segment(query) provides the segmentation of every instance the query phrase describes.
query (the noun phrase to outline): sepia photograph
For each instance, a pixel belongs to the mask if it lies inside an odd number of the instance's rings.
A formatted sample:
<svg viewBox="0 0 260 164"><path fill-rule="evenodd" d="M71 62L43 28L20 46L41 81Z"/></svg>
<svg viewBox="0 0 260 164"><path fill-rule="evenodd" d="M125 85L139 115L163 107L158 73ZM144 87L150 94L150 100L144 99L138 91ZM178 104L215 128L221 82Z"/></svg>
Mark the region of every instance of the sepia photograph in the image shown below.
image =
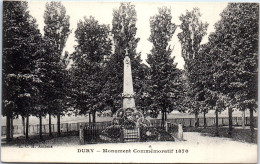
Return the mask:
<svg viewBox="0 0 260 164"><path fill-rule="evenodd" d="M259 3L217 2L134 2L46 1L4 1L2 16L2 59L1 158L1 162L62 163L226 163L257 163L258 135L258 67L259 41Z"/></svg>

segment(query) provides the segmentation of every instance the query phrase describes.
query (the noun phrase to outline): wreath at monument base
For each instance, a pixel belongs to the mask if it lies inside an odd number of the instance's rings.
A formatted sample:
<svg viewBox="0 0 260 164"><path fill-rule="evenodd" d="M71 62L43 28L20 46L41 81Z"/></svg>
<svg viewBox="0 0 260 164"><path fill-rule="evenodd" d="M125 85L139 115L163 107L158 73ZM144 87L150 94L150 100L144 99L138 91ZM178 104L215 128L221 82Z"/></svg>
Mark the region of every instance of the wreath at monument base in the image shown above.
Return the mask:
<svg viewBox="0 0 260 164"><path fill-rule="evenodd" d="M139 118L137 121L137 125L140 127L150 127L151 126L151 122L147 119L142 117L143 118Z"/></svg>
<svg viewBox="0 0 260 164"><path fill-rule="evenodd" d="M134 121L130 120L128 120L128 119L124 121L122 125L123 128L126 129L132 129L136 128L136 123Z"/></svg>

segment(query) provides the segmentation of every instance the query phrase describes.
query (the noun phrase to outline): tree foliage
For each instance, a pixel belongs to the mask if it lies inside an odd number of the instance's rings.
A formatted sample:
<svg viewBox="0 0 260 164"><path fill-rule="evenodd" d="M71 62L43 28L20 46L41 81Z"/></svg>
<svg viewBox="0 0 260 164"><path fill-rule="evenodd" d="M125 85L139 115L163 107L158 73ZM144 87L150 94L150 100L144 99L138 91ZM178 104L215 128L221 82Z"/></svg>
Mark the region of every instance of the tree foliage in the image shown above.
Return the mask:
<svg viewBox="0 0 260 164"><path fill-rule="evenodd" d="M41 35L34 18L30 16L27 2L6 1L4 2L3 27L3 36L4 40L3 45L3 86L2 84L3 92L3 107L2 114L11 117L20 115L29 117L31 114L35 115L37 114L35 110L39 101L39 90L38 86L40 82L41 82L37 73L37 63L41 56Z"/></svg>
<svg viewBox="0 0 260 164"><path fill-rule="evenodd" d="M65 97L63 91L65 91L63 87L64 73L66 66L63 65L62 60L62 53L65 46L66 41L70 33L69 26L69 16L66 15L66 10L64 6L59 2L47 2L46 5L46 9L44 13L44 24L45 22L44 31L44 43L45 41L44 49L45 51L43 64L45 69L42 72L44 78L43 79L46 88L43 94L45 95L45 102L49 109L52 114L56 114L59 113L59 101Z"/></svg>
<svg viewBox="0 0 260 164"><path fill-rule="evenodd" d="M100 25L97 20L92 17L87 18L85 17L83 21L79 20L75 34L78 44L76 47L76 51L72 54L72 59L74 62L72 69L73 76L72 81L73 86L72 97L74 106L78 111L79 114L86 114L89 112L93 114L93 118L95 118L95 113L98 111L103 111L104 107L102 89L106 82L103 74L104 70L105 63L104 58L111 55L111 40L109 36L109 26L105 25Z"/></svg>
<svg viewBox="0 0 260 164"><path fill-rule="evenodd" d="M162 121L166 120L166 112L171 112L176 105L176 100L178 99L179 93L178 87L177 78L180 74L180 71L176 67L177 64L174 63L174 57L171 57L172 50L169 45L169 43L176 29L176 25L171 22L172 18L171 14L171 10L165 7L159 9L159 14L156 15L150 18L151 36L150 34L149 40L153 45L150 55L148 53L147 62L150 65L149 70L150 79L149 77L149 90L148 92L152 100L152 104L150 104L150 109L152 113L159 113L161 110L162 116Z"/></svg>
<svg viewBox="0 0 260 164"><path fill-rule="evenodd" d="M199 8L195 8L191 11L186 11L185 15L182 14L179 18L182 22L180 26L182 32L177 35L181 43L182 49L182 56L185 62L185 67L184 65L185 70L186 82L187 83L186 87L186 95L188 99L186 107L188 108L190 113L195 113L195 116L197 116L201 108L206 105L201 101L205 101L205 94L204 83L201 78L201 76L203 73L203 68L205 68L202 63L203 59L203 54L199 53L201 46L200 44L203 38L206 34L208 24L201 21L201 14Z"/></svg>
<svg viewBox="0 0 260 164"><path fill-rule="evenodd" d="M215 61L219 63L215 65L215 72L214 76L217 81L218 88L222 93L234 98L236 103L245 110L247 108L255 108L256 103L257 99L257 78L258 66L257 62L258 56L258 25L257 21L259 17L258 13L259 9L257 4L235 3L230 3L226 9L221 13L221 20L215 24L216 33L211 34L209 38L213 49L209 52L215 57Z"/></svg>
<svg viewBox="0 0 260 164"><path fill-rule="evenodd" d="M257 102L257 84L258 62L257 64L258 56L258 35L259 5L254 3L229 3L226 9L220 14L221 18L220 21L215 24L216 31L209 36L209 51L212 61L212 66L210 70L212 74L213 81L211 83L211 87L226 97L231 101L225 105L232 108L236 107L242 110L250 109L250 118L251 129L253 132L253 110L256 110Z"/></svg>

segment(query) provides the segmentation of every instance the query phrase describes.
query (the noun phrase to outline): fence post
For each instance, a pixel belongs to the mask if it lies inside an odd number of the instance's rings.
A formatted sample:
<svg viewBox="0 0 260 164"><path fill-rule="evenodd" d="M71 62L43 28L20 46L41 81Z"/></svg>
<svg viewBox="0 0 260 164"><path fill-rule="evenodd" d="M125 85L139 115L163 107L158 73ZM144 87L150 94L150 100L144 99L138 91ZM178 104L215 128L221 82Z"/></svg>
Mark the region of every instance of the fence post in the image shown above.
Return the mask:
<svg viewBox="0 0 260 164"><path fill-rule="evenodd" d="M137 128L138 132L138 141L139 143L141 139L140 136L141 138L140 133L140 127Z"/></svg>
<svg viewBox="0 0 260 164"><path fill-rule="evenodd" d="M82 125L80 125L79 135L80 141L81 146L82 145L85 144L84 141L84 129Z"/></svg>
<svg viewBox="0 0 260 164"><path fill-rule="evenodd" d="M190 118L190 127L192 127L192 118Z"/></svg>
<svg viewBox="0 0 260 164"><path fill-rule="evenodd" d="M181 123L179 123L178 126L178 136L179 140L181 140L182 142L183 138L183 128Z"/></svg>
<svg viewBox="0 0 260 164"><path fill-rule="evenodd" d="M224 126L224 120L223 119L225 118L222 118L222 126Z"/></svg>
<svg viewBox="0 0 260 164"><path fill-rule="evenodd" d="M77 131L79 131L79 123L77 123Z"/></svg>
<svg viewBox="0 0 260 164"><path fill-rule="evenodd" d="M69 132L69 124L67 122L66 126L67 124L67 132Z"/></svg>

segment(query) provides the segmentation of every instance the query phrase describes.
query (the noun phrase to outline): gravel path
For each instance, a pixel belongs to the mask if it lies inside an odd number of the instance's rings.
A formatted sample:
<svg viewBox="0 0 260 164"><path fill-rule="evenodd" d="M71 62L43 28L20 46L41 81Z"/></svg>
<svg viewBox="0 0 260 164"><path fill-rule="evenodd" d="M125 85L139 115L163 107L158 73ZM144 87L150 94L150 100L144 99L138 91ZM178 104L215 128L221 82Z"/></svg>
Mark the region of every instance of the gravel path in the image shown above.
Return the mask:
<svg viewBox="0 0 260 164"><path fill-rule="evenodd" d="M149 142L127 143L111 143L93 144L79 145L79 138L76 136L55 138L44 142L43 145L53 145L52 149L41 148L33 150L36 150L34 155L32 149L15 149L12 147L2 147L2 155L7 153L11 159L7 161L21 161L21 159L26 162L35 162L39 161L50 162L120 162L155 162L159 163L164 162L169 162L180 163L184 162L189 163L193 162L200 163L222 163L220 162L229 163L257 163L257 144L244 143L225 138L203 136L199 133L193 132L186 132L183 137L187 141L165 142ZM173 151L170 153L139 153L143 150L168 150ZM132 153L117 153L105 152L105 150L130 150ZM82 150L88 150L88 152L82 152ZM89 151L93 149L93 153ZM6 162L5 158L1 158ZM184 151L181 153L178 151Z"/></svg>

